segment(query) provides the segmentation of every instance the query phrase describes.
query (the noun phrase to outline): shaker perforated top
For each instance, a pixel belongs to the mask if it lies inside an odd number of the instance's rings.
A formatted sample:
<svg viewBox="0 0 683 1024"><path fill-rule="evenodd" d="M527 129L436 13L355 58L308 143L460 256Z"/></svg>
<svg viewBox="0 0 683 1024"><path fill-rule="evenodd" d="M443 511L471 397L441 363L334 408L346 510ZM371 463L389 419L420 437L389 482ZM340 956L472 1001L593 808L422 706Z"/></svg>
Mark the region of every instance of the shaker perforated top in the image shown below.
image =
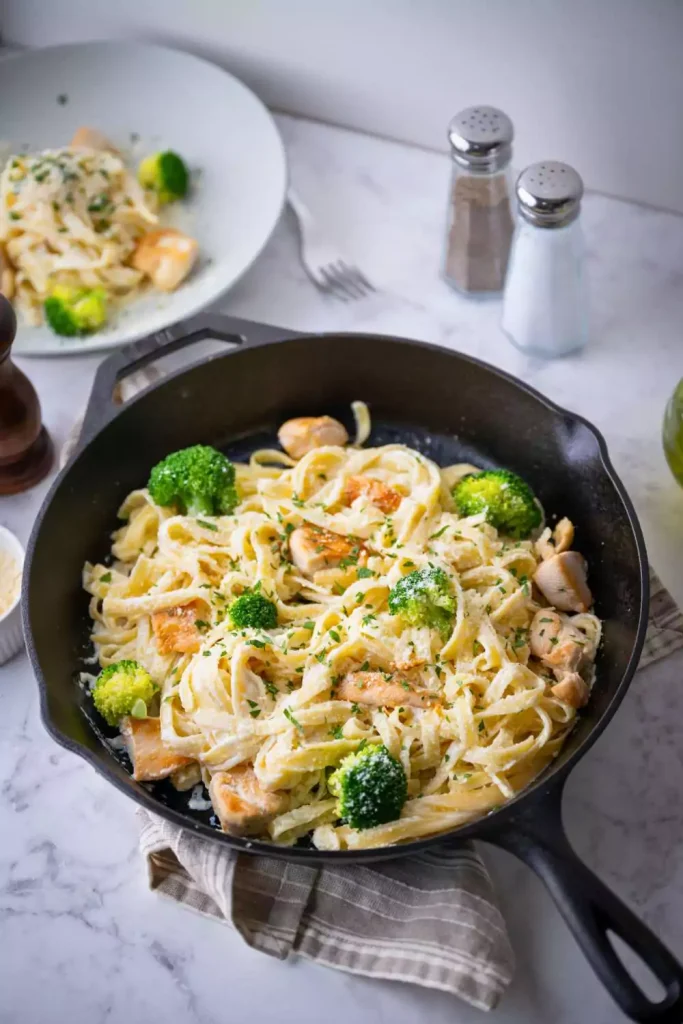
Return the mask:
<svg viewBox="0 0 683 1024"><path fill-rule="evenodd" d="M516 192L519 203L520 213L530 222L541 227L559 227L569 224L578 216L583 192L583 183L581 177L570 165L555 161L544 161L529 166L519 176L516 186Z"/></svg>
<svg viewBox="0 0 683 1024"><path fill-rule="evenodd" d="M514 133L512 122L506 114L497 108L489 106L477 106L464 109L453 118L449 125L448 136L452 149L453 159L463 166L482 171L492 171L501 169L509 162L512 150L511 145Z"/></svg>

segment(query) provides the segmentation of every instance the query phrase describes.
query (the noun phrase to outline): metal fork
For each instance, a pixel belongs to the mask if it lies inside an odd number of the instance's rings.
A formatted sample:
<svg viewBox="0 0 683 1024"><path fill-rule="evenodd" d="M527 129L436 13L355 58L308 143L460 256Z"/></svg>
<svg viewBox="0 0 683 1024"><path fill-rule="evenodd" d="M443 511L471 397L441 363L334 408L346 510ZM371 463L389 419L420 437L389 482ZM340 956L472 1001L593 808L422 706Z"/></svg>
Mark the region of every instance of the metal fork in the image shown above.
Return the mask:
<svg viewBox="0 0 683 1024"><path fill-rule="evenodd" d="M311 212L296 193L290 189L287 197L289 203L296 215L299 227L301 240L301 255L304 268L315 285L322 291L345 301L359 299L376 290L359 269L345 260L341 253L325 237Z"/></svg>

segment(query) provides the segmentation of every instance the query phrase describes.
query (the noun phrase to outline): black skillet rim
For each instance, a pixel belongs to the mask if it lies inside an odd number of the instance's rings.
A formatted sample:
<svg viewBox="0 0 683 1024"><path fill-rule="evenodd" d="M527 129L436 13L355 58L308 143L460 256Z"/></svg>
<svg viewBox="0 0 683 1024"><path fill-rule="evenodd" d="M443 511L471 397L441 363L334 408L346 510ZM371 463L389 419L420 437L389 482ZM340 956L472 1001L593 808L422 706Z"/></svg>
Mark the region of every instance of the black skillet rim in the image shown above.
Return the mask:
<svg viewBox="0 0 683 1024"><path fill-rule="evenodd" d="M428 342L392 336L354 332L293 333L283 328L284 338L254 341L172 372L139 393L122 407L120 415L158 387L190 371L200 363L229 358L241 351L306 340L342 339L361 336L369 340L428 349L474 365L486 372L509 383L566 421L584 426L597 441L602 466L624 506L636 546L640 578L640 606L636 636L624 674L609 703L580 745L559 769L547 769L532 783L511 800L489 814L446 832L394 846L357 850L325 851L296 847L285 847L259 840L229 835L163 804L131 777L119 777L93 753L55 727L50 718L47 700L48 689L33 642L29 617L29 591L34 551L43 521L55 493L70 469L71 461L59 471L39 510L27 545L21 602L24 636L28 655L38 684L41 719L48 733L59 745L82 758L118 790L149 811L179 826L239 851L303 863L369 863L413 855L440 844L476 838L484 839L500 825L513 824L521 806L543 798L562 785L568 774L601 735L619 706L635 673L646 634L649 604L649 572L645 542L633 504L611 462L606 442L601 432L587 419L560 406L526 383L480 359ZM108 418L83 446L87 446L112 421Z"/></svg>

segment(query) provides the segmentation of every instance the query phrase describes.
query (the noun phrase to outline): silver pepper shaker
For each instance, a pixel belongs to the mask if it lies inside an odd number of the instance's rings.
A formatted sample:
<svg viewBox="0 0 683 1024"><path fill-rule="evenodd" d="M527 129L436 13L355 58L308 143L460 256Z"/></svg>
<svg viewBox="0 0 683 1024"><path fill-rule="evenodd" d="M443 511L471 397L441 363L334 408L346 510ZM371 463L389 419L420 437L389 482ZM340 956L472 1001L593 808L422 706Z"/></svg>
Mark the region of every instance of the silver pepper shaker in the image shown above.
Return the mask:
<svg viewBox="0 0 683 1024"><path fill-rule="evenodd" d="M581 177L570 165L553 161L544 161L527 167L517 179L516 192L520 214L513 241L504 295L502 328L516 347L529 354L548 358L566 355L585 346L588 336L588 299L585 273L584 242L579 214L583 188Z"/></svg>
<svg viewBox="0 0 683 1024"><path fill-rule="evenodd" d="M503 287L514 226L510 198L512 191L509 166L512 153L513 128L511 120L501 111L491 106L478 106L464 109L450 122L448 134L453 162L443 272L446 283L469 296L497 295Z"/></svg>

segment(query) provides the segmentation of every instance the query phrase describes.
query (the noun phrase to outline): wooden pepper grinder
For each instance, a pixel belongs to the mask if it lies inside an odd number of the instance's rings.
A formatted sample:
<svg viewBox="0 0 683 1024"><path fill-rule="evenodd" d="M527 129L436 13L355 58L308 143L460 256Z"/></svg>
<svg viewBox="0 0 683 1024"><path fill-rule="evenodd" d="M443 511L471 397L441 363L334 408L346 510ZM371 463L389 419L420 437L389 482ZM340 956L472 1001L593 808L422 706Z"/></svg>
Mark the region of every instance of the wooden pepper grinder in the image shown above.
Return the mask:
<svg viewBox="0 0 683 1024"><path fill-rule="evenodd" d="M12 306L4 296L0 293L0 495L14 494L26 490L44 478L49 471L53 460L53 447L46 429L42 426L40 405L35 389L24 374L14 365L10 357L10 351L16 335L16 319Z"/></svg>

